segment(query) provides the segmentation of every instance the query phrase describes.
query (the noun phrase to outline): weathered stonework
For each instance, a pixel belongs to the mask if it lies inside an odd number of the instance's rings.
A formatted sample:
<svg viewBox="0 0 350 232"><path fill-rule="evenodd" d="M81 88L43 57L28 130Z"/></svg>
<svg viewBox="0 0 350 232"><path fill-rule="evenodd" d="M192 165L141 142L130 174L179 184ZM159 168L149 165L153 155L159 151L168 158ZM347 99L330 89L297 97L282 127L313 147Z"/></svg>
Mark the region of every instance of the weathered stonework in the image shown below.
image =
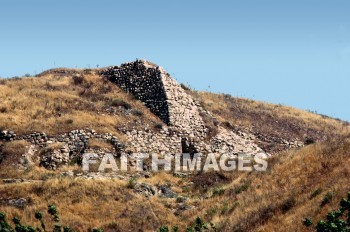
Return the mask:
<svg viewBox="0 0 350 232"><path fill-rule="evenodd" d="M89 128L70 131L64 134L52 136L39 132L18 136L14 131L8 130L0 131L0 140L6 142L16 140L25 140L34 145L25 157L28 161L38 151L42 150L56 143L63 143L62 147L41 155L40 160L41 164L47 168L54 169L66 164L73 158L79 157L83 152L89 151L89 139L95 139L112 144L114 148L111 152L118 156L121 152L132 153L151 153L162 154L201 153L231 154L235 155L242 152L251 153L257 153L263 150L254 142L266 139L263 135L255 137L252 133L244 133L226 129L214 118L210 112L206 111L162 68L146 61L138 61L112 67L100 71L102 75L141 101L157 116L167 125L155 130L145 123L132 128L128 127L118 128L118 133L124 133L127 140L122 144L115 135L109 133L101 134ZM302 146L302 144L282 141L288 148ZM102 157L105 151L96 151ZM207 121L212 122L211 129ZM135 157L130 157L134 163Z"/></svg>
<svg viewBox="0 0 350 232"><path fill-rule="evenodd" d="M168 125L159 133L153 133L145 131L132 130L126 132L129 142L127 145L131 151L139 152L172 153L200 152L207 153L211 152L218 153L223 153L230 152L234 153L245 152L257 152L262 150L250 139L244 138L236 134L221 127L217 127L218 134L208 140L209 133L201 114L212 115L208 112L204 112L198 103L162 68L144 60L138 60L138 61L107 68L102 74L111 81L127 92L133 95L142 102L156 115Z"/></svg>
<svg viewBox="0 0 350 232"><path fill-rule="evenodd" d="M170 122L167 102L166 99L167 99L159 68L150 68L146 67L144 62L140 61L130 63L122 64L119 68L119 66L110 67L102 73L111 81L115 83L126 92L130 93L140 100L156 115L163 121L167 124L171 123Z"/></svg>

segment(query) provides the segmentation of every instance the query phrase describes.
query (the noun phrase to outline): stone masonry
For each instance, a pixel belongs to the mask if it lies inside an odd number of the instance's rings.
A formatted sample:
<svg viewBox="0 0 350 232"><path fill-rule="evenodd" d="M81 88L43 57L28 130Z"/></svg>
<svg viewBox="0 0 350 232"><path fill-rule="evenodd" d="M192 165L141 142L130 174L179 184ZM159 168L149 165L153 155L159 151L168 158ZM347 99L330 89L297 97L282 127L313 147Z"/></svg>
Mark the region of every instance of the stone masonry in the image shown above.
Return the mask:
<svg viewBox="0 0 350 232"><path fill-rule="evenodd" d="M125 91L133 95L142 102L157 116L169 126L162 130L160 134L155 134L150 132L133 130L125 133L129 139L129 147L133 150L139 152L173 153L198 152L208 153L209 152L221 153L230 152L234 153L245 152L251 152L255 153L262 150L253 142L254 138L250 135L243 137L238 135L219 126L217 128L218 134L208 140L208 130L201 115L203 112L209 114L202 109L199 103L194 100L164 69L147 61L141 60L123 64L120 66L112 66L103 71L101 74L117 85Z"/></svg>
<svg viewBox="0 0 350 232"><path fill-rule="evenodd" d="M102 75L139 100L166 124L158 131L150 129L150 125L143 125L137 128L119 128L119 132L124 133L127 140L121 143L116 136L109 133L101 134L90 128L73 130L60 135L50 136L40 132L36 132L26 135L17 136L15 132L10 130L0 131L0 140L6 142L17 140L26 140L40 150L46 149L55 144L63 144L59 148L43 153L40 158L41 165L50 169L55 169L70 162L71 159L76 158L89 148L89 139L97 139L109 143L114 147L113 152L117 155L122 152L135 153L177 154L182 153L195 153L200 152L205 154L210 153L223 154L229 153L233 155L243 152L255 154L262 150L256 144L254 135L245 133L235 133L215 123L214 134L207 121L216 121L210 112L206 111L162 68L147 61L137 60L137 61L107 68L101 71Z"/></svg>

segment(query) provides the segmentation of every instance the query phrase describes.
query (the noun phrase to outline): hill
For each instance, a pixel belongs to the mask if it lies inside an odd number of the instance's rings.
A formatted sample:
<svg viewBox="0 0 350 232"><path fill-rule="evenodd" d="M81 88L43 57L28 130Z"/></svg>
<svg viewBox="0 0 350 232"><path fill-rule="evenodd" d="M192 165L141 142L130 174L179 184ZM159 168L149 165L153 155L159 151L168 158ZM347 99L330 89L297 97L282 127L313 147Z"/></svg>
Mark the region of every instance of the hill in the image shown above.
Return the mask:
<svg viewBox="0 0 350 232"><path fill-rule="evenodd" d="M347 122L284 106L238 98L227 95L195 91L175 82L167 72L160 67L148 61L136 61L117 66L98 69L52 69L35 76L0 80L0 176L2 180L0 187L0 211L6 212L10 217L18 215L27 223L37 224L33 216L36 211L45 211L48 204L55 204L61 214L61 222L79 231L86 231L91 227L102 227L106 231L155 231L163 225L177 225L183 230L199 216L215 224L219 231L304 231L302 220L306 217L320 218L331 209L335 209L337 203L350 189L348 182L350 162L349 150L350 138L350 127ZM118 158L122 152L131 155L136 152L164 154L191 153L251 153L266 152L269 156L267 172L201 172L193 173L171 172L151 172L148 162L144 166L142 172L115 173L83 172L81 168L81 155L87 152L94 152L101 155L111 152ZM135 167L134 157L130 157L130 166Z"/></svg>

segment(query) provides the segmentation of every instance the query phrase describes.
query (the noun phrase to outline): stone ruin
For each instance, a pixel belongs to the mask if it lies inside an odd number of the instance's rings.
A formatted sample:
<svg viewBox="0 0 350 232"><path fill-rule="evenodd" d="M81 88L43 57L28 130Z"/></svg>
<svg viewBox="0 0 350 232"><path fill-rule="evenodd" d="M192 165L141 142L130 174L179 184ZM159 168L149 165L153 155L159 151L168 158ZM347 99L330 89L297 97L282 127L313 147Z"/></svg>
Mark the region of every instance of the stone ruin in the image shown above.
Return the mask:
<svg viewBox="0 0 350 232"><path fill-rule="evenodd" d="M111 144L117 156L122 152L133 153L177 154L186 153L203 153L230 154L235 155L242 152L255 154L263 150L255 144L255 136L247 133L236 133L221 126L211 113L203 109L200 104L190 95L162 68L144 60L137 61L107 68L101 71L102 75L125 91L131 94L140 101L166 124L158 131L150 130L148 125L142 125L144 129L120 128L120 132L125 134L127 141L122 143L111 133L99 134L93 129L88 128L75 130L59 135L49 136L44 133L36 132L26 135L17 136L14 131L6 130L0 131L0 141L25 140L42 150L48 150L40 158L41 165L49 169L56 169L61 166L67 164L89 148L88 143L90 139L97 139ZM207 124L208 119L216 122L213 135L212 130ZM63 144L57 149L46 149L57 143ZM29 158L34 155L25 155Z"/></svg>
<svg viewBox="0 0 350 232"><path fill-rule="evenodd" d="M216 129L218 133L210 138L209 128L207 127L201 115L206 115L214 119L210 113L206 111L161 67L144 60L136 60L138 61L123 64L119 66L110 67L101 72L102 75L125 91L131 94L136 98L141 101L157 116L167 125L159 134L143 131L132 130L126 133L129 139L128 147L134 148L135 152L172 153L187 153L200 152L207 153L211 152L224 154L228 152L232 153L247 152L255 153L262 150L255 144L253 135L238 135L218 125Z"/></svg>

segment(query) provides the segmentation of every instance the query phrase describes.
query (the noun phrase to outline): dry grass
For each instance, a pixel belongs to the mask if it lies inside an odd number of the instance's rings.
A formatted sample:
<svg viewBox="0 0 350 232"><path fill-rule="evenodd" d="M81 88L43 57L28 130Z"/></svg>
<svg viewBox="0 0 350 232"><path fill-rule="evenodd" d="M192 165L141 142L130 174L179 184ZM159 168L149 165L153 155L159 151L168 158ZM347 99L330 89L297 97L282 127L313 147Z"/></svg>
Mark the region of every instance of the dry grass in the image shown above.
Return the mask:
<svg viewBox="0 0 350 232"><path fill-rule="evenodd" d="M135 231L142 227L144 231L153 231L160 227L162 222L167 222L171 223L171 220L175 220L164 206L151 199L147 200L140 196L133 194L130 190L126 189L124 183L116 180L91 181L87 180L74 180L67 178L60 178L46 181L41 183L4 185L0 187L1 199L10 199L24 197L29 199L29 204L25 210L18 209L8 206L2 206L1 210L6 212L10 218L17 215L21 216L23 222L36 225L39 223L32 217L36 211L46 212L47 204L56 204L60 215L62 225L69 225L77 231L87 231L90 226L97 227L113 227L115 232L120 227L124 232L126 228L130 231Z"/></svg>
<svg viewBox="0 0 350 232"><path fill-rule="evenodd" d="M307 231L302 224L302 220L307 217L313 217L315 221L320 220L329 211L337 208L339 200L350 190L348 183L350 176L350 137L335 141L311 145L301 149L289 151L270 159L268 171L260 173L256 172L250 173L241 172L227 173L204 173L188 178L181 178L175 177L170 173L160 172L147 179L140 179L136 181L156 185L168 184L174 192L189 198L185 204L197 207L183 212L176 216L173 211L177 206L176 199L166 199L157 197L147 198L141 195L135 195L132 189L127 188L127 181L109 180L100 181L96 180L85 180L57 177L57 173L36 167L22 176L44 179L49 176L48 180L41 183L36 183L5 185L0 185L0 195L2 199L17 198L23 197L30 200L30 205L23 210L14 208L2 203L0 208L11 216L20 215L25 221L34 223L33 212L40 210L44 211L48 204L53 203L57 205L64 224L68 224L81 231L85 231L90 227L119 228L115 231L126 231L142 229L146 231L154 231L162 225L179 225L182 230L199 216L208 221L214 222L220 231ZM328 192L333 196L330 202L322 206L322 202Z"/></svg>
<svg viewBox="0 0 350 232"><path fill-rule="evenodd" d="M179 225L182 231L198 216L215 223L220 231L306 231L302 224L302 220L307 217L313 217L315 222L320 219L329 211L337 208L339 200L350 190L350 134L349 125L340 121L288 107L215 94L200 92L190 92L201 102L204 107L212 112L222 124L233 129L249 128L257 133L288 139L302 140L308 137L323 141L297 150L291 150L275 156L269 160L269 168L267 172L244 173L240 172L224 173L202 173L185 178L174 177L171 173L160 172L149 178L138 179L137 181L155 185L169 185L174 192L188 198L185 204L193 207L175 215L174 213L179 204L176 200L156 197L147 198L134 193L133 189L127 188L127 181L111 180L87 180L62 177L59 172L71 171L80 172L80 166L68 166L56 171L50 171L40 167L33 167L26 170L18 170L13 166L0 165L0 178L18 178L40 180L39 183L5 184L0 182L0 208L11 217L17 215L21 217L25 223L37 225L33 216L36 211L46 212L47 205L53 203L57 206L63 224L69 225L78 231L86 231L91 227L103 227L108 231L156 231L161 225ZM136 120L153 125L164 125L140 103L114 85L105 81L92 70L75 70L59 69L46 72L37 77L7 80L0 80L0 129L13 129L18 135L38 131L53 135L79 128L91 127L100 132L109 132L118 135L118 127L125 125L134 126ZM5 143L0 142L2 152L16 157L24 153L27 143L23 141ZM144 114L128 114L122 111L116 115L108 115L105 111L105 106L114 107L112 103L114 99L117 106L129 104L132 110L138 110ZM14 208L7 204L8 200L22 197L28 199L28 206L23 209ZM110 148L108 144L92 139L89 145L95 148ZM328 192L333 196L327 204L321 205Z"/></svg>
<svg viewBox="0 0 350 232"><path fill-rule="evenodd" d="M298 140L303 142L309 139L316 141L324 141L339 135L350 134L350 124L346 122L320 115L286 106L272 104L240 98L236 98L223 94L217 94L205 92L199 92L187 91L200 101L202 106L213 113L216 118L220 121L222 125L230 129L251 132L259 138L258 144L267 151L274 152L284 150L276 148L277 144L264 144L274 138L290 141L294 141Z"/></svg>
<svg viewBox="0 0 350 232"><path fill-rule="evenodd" d="M23 140L19 140L17 141L13 141L5 143L4 143L2 147L0 143L0 157L1 155L0 162L1 166L4 167L9 166L7 165L17 164L22 155L23 155L27 152L28 148L31 144Z"/></svg>
<svg viewBox="0 0 350 232"><path fill-rule="evenodd" d="M97 139L90 139L89 142L89 147L95 149L105 149L109 151L112 151L114 147L109 143L107 143Z"/></svg>
<svg viewBox="0 0 350 232"><path fill-rule="evenodd" d="M12 129L18 134L26 134L35 131L44 132L51 135L63 133L74 129L91 127L92 124L98 132L118 134L117 128L123 125L127 125L141 120L152 125L161 121L147 110L140 101L135 101L132 97L121 90L115 85L105 80L100 76L92 71L88 74L80 73L75 69L75 74L71 76L58 75L54 73L46 73L38 77L34 77L6 80L0 87L0 129ZM116 115L110 115L106 113L105 108L110 107L113 99L120 99L124 102L128 103L134 109L143 112L143 116L128 114L122 112ZM73 79L78 76L80 81Z"/></svg>
<svg viewBox="0 0 350 232"><path fill-rule="evenodd" d="M224 186L224 194L202 202L199 210L207 212L202 215L219 225L222 231L307 231L302 224L302 220L307 217L312 217L316 221L322 219L327 212L338 207L339 200L345 196L350 190L349 182L350 174L350 140L329 142L324 144L312 145L299 150L287 152L270 160L270 167L267 173L249 173L243 174L237 177L229 184ZM324 206L320 205L327 193L332 193L333 197L331 201ZM319 195L312 194L317 190L321 191Z"/></svg>
<svg viewBox="0 0 350 232"><path fill-rule="evenodd" d="M307 130L308 128L317 131L321 131L330 133L333 131L339 132L345 129L349 132L349 124L342 121L317 114L301 110L291 107L250 100L241 98L236 98L223 94L217 94L206 92L192 92L201 102L203 106L215 114L222 121L227 121L231 122L235 125L251 127L252 126L264 126L264 123L268 122L268 126L272 126L270 120L274 120L276 124L280 123L281 124L288 120L291 124L297 121L299 121L300 126L305 126Z"/></svg>

